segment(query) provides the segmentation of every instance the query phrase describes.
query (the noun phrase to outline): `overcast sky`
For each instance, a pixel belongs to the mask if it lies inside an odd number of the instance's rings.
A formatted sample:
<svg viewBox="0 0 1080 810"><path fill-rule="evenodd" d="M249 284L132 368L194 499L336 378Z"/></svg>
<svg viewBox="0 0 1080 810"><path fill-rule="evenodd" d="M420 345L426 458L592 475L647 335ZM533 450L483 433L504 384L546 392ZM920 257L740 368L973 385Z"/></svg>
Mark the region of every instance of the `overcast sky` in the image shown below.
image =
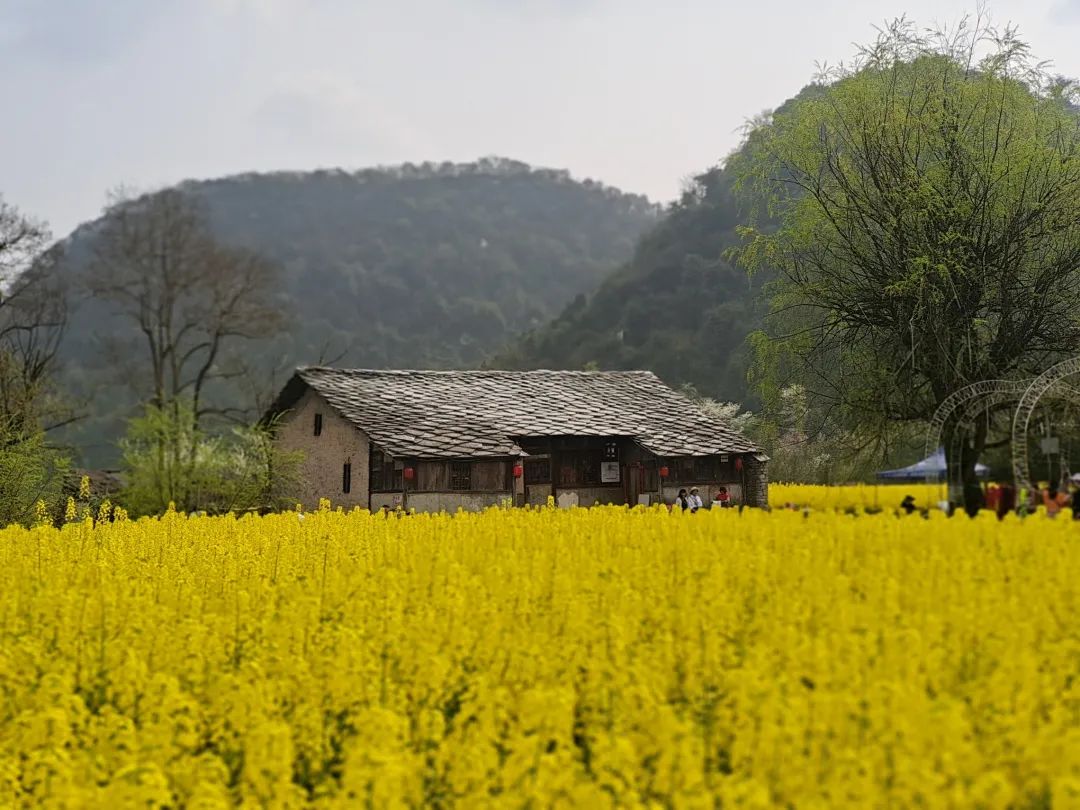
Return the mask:
<svg viewBox="0 0 1080 810"><path fill-rule="evenodd" d="M974 0L813 0L204 0L0 0L0 194L26 212L49 220L57 237L99 212L107 189L122 184L143 190L183 180L243 172L449 160L464 161L495 154L563 169L663 201L676 197L682 179L717 162L737 143L744 120L792 95L813 76L815 61L849 59L854 43L873 39L873 25L903 13L923 24L954 21L974 8ZM1080 0L1001 0L989 7L996 21L1017 23L1037 54L1071 77L1080 75Z"/></svg>

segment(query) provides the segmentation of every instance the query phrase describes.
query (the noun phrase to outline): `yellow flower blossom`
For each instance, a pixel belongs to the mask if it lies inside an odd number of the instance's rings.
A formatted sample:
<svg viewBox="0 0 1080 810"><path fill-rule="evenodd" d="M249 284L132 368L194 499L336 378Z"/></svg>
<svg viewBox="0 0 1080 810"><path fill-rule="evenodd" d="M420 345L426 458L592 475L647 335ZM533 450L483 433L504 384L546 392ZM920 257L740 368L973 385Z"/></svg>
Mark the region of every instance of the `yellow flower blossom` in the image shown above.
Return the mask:
<svg viewBox="0 0 1080 810"><path fill-rule="evenodd" d="M772 496L811 511L707 510L692 515L660 508L535 509L384 516L357 509L214 518L176 513L133 521L103 505L96 523L81 521L71 500L66 525L0 529L0 807L383 807L988 808L1080 806L1080 533L1069 520L895 515L906 488L776 488ZM917 500L939 495L915 488Z"/></svg>

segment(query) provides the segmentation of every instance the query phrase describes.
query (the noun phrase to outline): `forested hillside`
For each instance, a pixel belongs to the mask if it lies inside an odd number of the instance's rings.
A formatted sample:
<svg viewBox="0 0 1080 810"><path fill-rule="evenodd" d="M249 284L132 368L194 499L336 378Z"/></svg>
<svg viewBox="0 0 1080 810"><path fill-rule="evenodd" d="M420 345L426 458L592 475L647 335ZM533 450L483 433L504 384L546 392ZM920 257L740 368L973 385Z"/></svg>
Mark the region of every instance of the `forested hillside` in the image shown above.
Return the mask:
<svg viewBox="0 0 1080 810"><path fill-rule="evenodd" d="M511 368L578 368L594 363L604 369L650 369L672 384L691 383L703 394L727 400L747 401L747 334L760 327L765 306L759 298L764 275L752 280L724 254L740 241L735 229L742 222L730 172L718 167L699 176L662 222L641 241L632 259L612 273L592 295L579 294L553 323L525 336L491 364Z"/></svg>
<svg viewBox="0 0 1080 810"><path fill-rule="evenodd" d="M521 333L551 320L574 296L591 291L612 268L629 258L641 234L658 220L658 209L643 197L625 194L590 181L577 182L561 171L533 169L523 163L489 158L474 164L409 165L389 169L248 175L185 183L181 188L204 203L212 229L223 244L248 249L277 264L281 270L277 298L287 326L277 337L248 344L246 361L261 372L232 386L229 405L251 400L249 388L272 389L271 370L330 360L355 367L474 367ZM90 415L65 437L81 449L89 462L109 463L116 457L112 449L135 402L116 356L117 350L137 352L140 337L133 324L115 315L115 306L86 294L81 282L94 259L101 220L79 227L67 242L67 271L73 306L61 355L64 385Z"/></svg>
<svg viewBox="0 0 1080 810"><path fill-rule="evenodd" d="M772 274L766 269L750 277L728 252L743 243L736 229L746 223L748 205L744 194L735 189L740 157L746 154L746 144L723 163L695 177L658 225L642 239L630 260L614 270L593 294L579 294L552 323L525 334L488 363L492 366L510 368L579 368L593 364L603 369L651 369L671 385L691 384L704 396L756 405L755 394L747 379L751 357L748 335L762 327L769 305L762 293ZM782 113L795 101L821 93L820 85L810 85L775 110Z"/></svg>

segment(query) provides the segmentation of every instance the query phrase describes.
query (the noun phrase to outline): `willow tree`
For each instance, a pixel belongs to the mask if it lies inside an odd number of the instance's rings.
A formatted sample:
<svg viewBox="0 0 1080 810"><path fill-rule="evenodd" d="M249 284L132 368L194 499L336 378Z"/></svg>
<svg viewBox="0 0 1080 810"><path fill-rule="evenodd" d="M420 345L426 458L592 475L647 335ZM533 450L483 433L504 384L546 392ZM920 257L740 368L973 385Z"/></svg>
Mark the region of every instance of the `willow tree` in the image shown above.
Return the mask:
<svg viewBox="0 0 1080 810"><path fill-rule="evenodd" d="M864 425L925 421L952 391L978 380L1030 375L1058 356L1080 350L1080 145L1075 84L1050 76L1013 32L963 25L951 34L920 34L904 20L885 29L874 44L861 50L855 63L832 71L782 111L755 127L738 159L741 186L757 199L756 215L745 228L741 260L749 269L776 268L771 317L759 347L775 369L786 367L816 398ZM947 440L949 472L963 479L968 508L979 498L974 468L987 443L986 420L957 457Z"/></svg>

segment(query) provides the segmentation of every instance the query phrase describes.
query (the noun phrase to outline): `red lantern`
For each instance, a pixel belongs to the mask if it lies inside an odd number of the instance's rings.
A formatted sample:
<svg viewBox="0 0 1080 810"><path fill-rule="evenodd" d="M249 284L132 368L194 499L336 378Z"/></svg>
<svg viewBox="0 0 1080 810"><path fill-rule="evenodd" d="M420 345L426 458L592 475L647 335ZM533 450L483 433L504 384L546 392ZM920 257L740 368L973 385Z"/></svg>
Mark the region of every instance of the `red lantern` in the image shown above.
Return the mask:
<svg viewBox="0 0 1080 810"><path fill-rule="evenodd" d="M661 478L668 478L670 472L668 466L661 466L659 469L659 474Z"/></svg>
<svg viewBox="0 0 1080 810"><path fill-rule="evenodd" d="M737 457L735 461L735 469L740 472L743 468L743 460L741 457Z"/></svg>
<svg viewBox="0 0 1080 810"><path fill-rule="evenodd" d="M521 478L523 474L523 467L521 463L515 463L512 469L514 479L515 478Z"/></svg>
<svg viewBox="0 0 1080 810"><path fill-rule="evenodd" d="M408 481L412 481L415 476L415 471L413 467L405 467L403 470L403 478Z"/></svg>

